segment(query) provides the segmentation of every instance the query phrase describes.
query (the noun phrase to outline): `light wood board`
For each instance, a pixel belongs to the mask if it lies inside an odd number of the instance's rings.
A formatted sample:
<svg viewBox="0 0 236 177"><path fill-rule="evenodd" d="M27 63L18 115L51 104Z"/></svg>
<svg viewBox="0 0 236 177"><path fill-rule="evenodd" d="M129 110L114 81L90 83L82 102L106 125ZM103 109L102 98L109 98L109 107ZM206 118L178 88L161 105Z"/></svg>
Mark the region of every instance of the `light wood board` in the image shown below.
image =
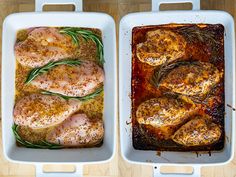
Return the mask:
<svg viewBox="0 0 236 177"><path fill-rule="evenodd" d="M84 165L84 176L87 177L150 177L152 176L152 167L144 165L136 165L130 164L126 162L121 158L120 153L119 144L118 142L115 158L111 162L103 164L95 165ZM84 0L84 11L89 11L104 12L110 14L115 19L117 27L117 33L120 18L126 14L132 12L145 11L149 11L151 7L151 0ZM5 160L3 156L2 150L1 131L0 132L0 177L31 177L35 176L35 169L33 165L26 165L10 163ZM2 22L6 16L12 13L19 12L34 11L34 0L0 0L0 42L2 37ZM202 177L236 177L236 157L232 162L228 164L223 166L211 167L206 167L202 168ZM223 10L229 12L232 16L236 16L236 0L202 0L201 5L201 9L211 10L214 9ZM47 7L46 10L70 10L74 9L70 6L68 7L62 6L57 6L53 7ZM169 9L188 9L192 6L184 4L186 5L178 5L168 6ZM59 169L63 169L67 170L69 167L61 165L57 166L49 167L50 170ZM188 170L184 167L173 168L179 170L185 171ZM1 56L1 43L0 45L0 58ZM162 9L168 9L165 5ZM118 126L118 119L117 124Z"/></svg>

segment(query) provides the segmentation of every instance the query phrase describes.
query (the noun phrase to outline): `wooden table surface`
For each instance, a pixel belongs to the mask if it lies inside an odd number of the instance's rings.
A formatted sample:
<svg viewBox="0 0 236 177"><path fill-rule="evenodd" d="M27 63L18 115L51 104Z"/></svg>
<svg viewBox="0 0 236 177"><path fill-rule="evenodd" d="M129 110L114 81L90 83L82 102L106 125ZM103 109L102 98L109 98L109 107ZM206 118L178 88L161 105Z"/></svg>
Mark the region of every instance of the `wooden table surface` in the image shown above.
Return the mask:
<svg viewBox="0 0 236 177"><path fill-rule="evenodd" d="M152 177L152 167L144 165L132 165L126 162L121 158L120 153L119 144L118 142L115 158L111 162L103 164L95 165L84 165L84 176L89 177L99 177L97 176L106 177ZM130 12L149 11L151 7L151 0L84 0L84 11L91 11L104 12L110 14L115 19L118 31L119 20L126 14ZM2 151L1 132L0 130L0 177L31 177L35 176L35 169L33 165L26 165L10 163L4 159ZM2 27L2 23L5 17L12 13L19 12L34 11L34 0L0 0L0 40L1 42ZM214 167L206 167L202 168L202 176L207 177L236 177L236 157L232 162L227 165ZM229 12L232 16L236 16L236 0L202 0L201 5L201 9L211 9L223 10ZM165 6L161 9L188 9L192 7L188 4L180 5ZM66 7L64 6L55 6L53 7L46 7L45 10L72 10L71 6ZM50 170L67 169L70 167L59 165L61 166L47 166ZM185 171L187 169L183 167L177 169ZM0 45L0 58L1 56L1 43ZM173 168L175 170L178 168Z"/></svg>

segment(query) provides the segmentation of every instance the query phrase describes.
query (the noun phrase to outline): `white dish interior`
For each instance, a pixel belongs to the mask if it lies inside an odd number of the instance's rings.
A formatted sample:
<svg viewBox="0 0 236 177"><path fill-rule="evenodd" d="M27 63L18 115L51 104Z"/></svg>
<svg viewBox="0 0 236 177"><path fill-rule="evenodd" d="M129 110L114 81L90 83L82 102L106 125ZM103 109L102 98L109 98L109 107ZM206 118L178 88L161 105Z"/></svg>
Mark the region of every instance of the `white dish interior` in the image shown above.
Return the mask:
<svg viewBox="0 0 236 177"><path fill-rule="evenodd" d="M119 99L120 127L121 153L123 158L132 163L169 164L181 165L184 164L191 165L198 164L205 165L226 163L233 158L234 150L235 124L235 112L226 105L228 104L235 107L235 50L234 22L232 17L227 13L219 11L167 11L163 12L152 12L136 13L130 14L122 18L120 24L119 43L120 41L119 50L119 93ZM161 156L156 155L157 151L147 151L134 149L132 143L132 129L131 124L126 123L131 121L131 75L132 69L131 65L132 55L131 47L132 29L137 26L168 24L171 23L195 23L218 24L222 24L225 29L224 43L225 61L225 109L226 113L225 118L225 131L226 137L224 150L216 152L211 152L211 156L207 153L198 153L202 155L197 156L195 152L161 152Z"/></svg>
<svg viewBox="0 0 236 177"><path fill-rule="evenodd" d="M91 13L81 12L77 13L73 12L50 12L36 13L26 13L12 14L6 18L3 25L2 68L2 123L3 145L4 155L9 161L30 163L34 162L51 163L89 163L104 162L109 160L113 157L115 150L115 137L116 127L115 125L116 111L116 47L115 24L113 19L108 15L100 13ZM106 61L104 65L105 74L104 93L105 93L104 100L104 118L105 134L103 144L101 147L93 148L85 148L81 149L77 148L69 149L52 150L42 149L33 149L18 147L15 142L15 138L10 127L13 125L13 116L15 79L15 64L14 47L17 30L32 27L40 27L38 26L56 27L65 26L76 27L99 28L102 32L102 38L104 46L104 57Z"/></svg>

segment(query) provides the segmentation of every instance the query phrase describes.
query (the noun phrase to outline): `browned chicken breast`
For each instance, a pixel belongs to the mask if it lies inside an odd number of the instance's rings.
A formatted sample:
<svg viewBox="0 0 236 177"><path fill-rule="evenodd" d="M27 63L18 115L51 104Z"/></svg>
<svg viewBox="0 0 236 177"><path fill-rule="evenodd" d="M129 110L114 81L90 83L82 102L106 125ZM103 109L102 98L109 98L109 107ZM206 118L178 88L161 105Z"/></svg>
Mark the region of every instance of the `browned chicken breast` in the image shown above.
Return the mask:
<svg viewBox="0 0 236 177"><path fill-rule="evenodd" d="M102 141L104 134L103 122L102 119L93 118L89 118L84 114L76 114L67 119L61 124L54 129L46 136L46 140L51 143L59 144L65 146L69 146L84 147L93 146L98 144Z"/></svg>
<svg viewBox="0 0 236 177"><path fill-rule="evenodd" d="M195 113L198 109L198 107L194 104L190 104L185 102L178 99L163 97L159 97L161 98L154 98L146 101L139 105L136 114L137 119L140 124L152 125L154 127L158 127L170 125L177 125L185 121L191 115Z"/></svg>
<svg viewBox="0 0 236 177"><path fill-rule="evenodd" d="M185 55L185 51L186 43L185 39L180 35L169 30L163 29L157 29L159 30L150 31L146 33L146 41L138 44L136 50L137 48L136 54L139 60L153 66L157 66L162 64L166 62L170 62L182 57Z"/></svg>
<svg viewBox="0 0 236 177"><path fill-rule="evenodd" d="M25 66L32 67L38 67L42 66L46 64L50 61L55 61L71 57L75 54L76 47L73 43L70 37L59 33L58 29L54 28L53 28L39 27L41 28L36 28L29 32L28 37L23 41L22 42L18 42L15 47L15 52L16 58L19 62L21 64Z"/></svg>
<svg viewBox="0 0 236 177"><path fill-rule="evenodd" d="M223 72L219 71L215 66L209 63L203 62L193 62L195 63L190 63L186 65L181 65L175 68L168 73L160 82L159 86L162 87L167 88L169 91L189 96L203 96L208 93L209 93L212 88L218 83L219 83L223 75Z"/></svg>
<svg viewBox="0 0 236 177"><path fill-rule="evenodd" d="M186 146L200 146L209 145L214 143L218 141L221 136L221 127L216 124L212 122L206 118L197 116L195 119L191 120L184 125L179 129L176 131L172 138L176 143Z"/></svg>
<svg viewBox="0 0 236 177"><path fill-rule="evenodd" d="M161 98L154 98L146 101L139 105L139 106L136 112L136 117L139 124L148 125L160 130L161 134L166 138L168 138L179 125L187 121L189 117L196 113L199 109L197 105L188 103L178 99L163 97L159 97Z"/></svg>
<svg viewBox="0 0 236 177"><path fill-rule="evenodd" d="M22 125L27 126L34 129L43 128L44 128L58 124L65 120L67 118L76 111L78 110L81 104L79 101L75 100L65 100L62 98L55 96L44 95L38 94L31 94L33 95L26 96L21 99L15 104L14 113L14 122L18 125Z"/></svg>
<svg viewBox="0 0 236 177"><path fill-rule="evenodd" d="M38 88L52 92L57 93L68 96L78 97L82 97L92 93L99 87L100 87L104 80L104 73L102 69L98 65L93 62L89 61L84 61L80 64L82 65L76 66L60 65L53 68L49 71L36 77L31 83L33 85L37 87Z"/></svg>

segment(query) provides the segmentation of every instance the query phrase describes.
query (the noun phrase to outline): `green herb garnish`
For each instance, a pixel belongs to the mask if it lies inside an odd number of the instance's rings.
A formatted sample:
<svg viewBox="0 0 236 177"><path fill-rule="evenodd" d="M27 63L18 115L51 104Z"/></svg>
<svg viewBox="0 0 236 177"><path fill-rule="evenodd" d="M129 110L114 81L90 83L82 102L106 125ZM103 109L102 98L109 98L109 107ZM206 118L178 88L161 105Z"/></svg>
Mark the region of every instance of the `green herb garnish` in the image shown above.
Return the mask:
<svg viewBox="0 0 236 177"><path fill-rule="evenodd" d="M66 96L61 94L48 91L43 91L40 93L47 95L51 95L58 96L66 100L72 99L76 99L82 101L86 101L90 99L92 99L99 95L103 90L103 87L99 88L94 92L90 94L83 97L78 97Z"/></svg>
<svg viewBox="0 0 236 177"><path fill-rule="evenodd" d="M65 34L71 37L73 41L77 46L79 45L79 41L78 36L80 36L86 41L91 40L96 44L97 48L97 56L99 60L98 61L101 66L105 63L103 49L103 44L99 36L93 32L89 30L73 27L63 27L65 28L61 28L59 32L63 34Z"/></svg>
<svg viewBox="0 0 236 177"><path fill-rule="evenodd" d="M65 59L67 60L62 60L53 62L49 62L49 63L41 67L39 67L32 69L28 75L28 76L25 82L27 84L31 82L33 80L39 75L47 72L54 67L60 65L62 65L77 66L81 64L81 61L80 60L70 59Z"/></svg>
<svg viewBox="0 0 236 177"><path fill-rule="evenodd" d="M21 137L18 133L18 128L19 126L15 124L12 126L12 130L16 139L17 142L23 146L28 148L47 149L60 149L64 147L62 145L50 143L44 140L41 140L40 143L32 143L21 138Z"/></svg>
<svg viewBox="0 0 236 177"><path fill-rule="evenodd" d="M192 65L190 64L198 65L198 62L194 61L191 62L187 61L182 61L178 62L169 64L167 63L162 65L156 69L155 69L151 78L150 81L151 84L156 87L159 87L159 85L161 81L170 71L179 66L186 65Z"/></svg>
<svg viewBox="0 0 236 177"><path fill-rule="evenodd" d="M206 29L195 26L183 26L185 27L181 27L175 30L186 38L188 42L192 43L196 42L196 39L201 42L204 42L209 41L214 44L218 44L220 42L215 39L216 34L214 33L216 32Z"/></svg>

